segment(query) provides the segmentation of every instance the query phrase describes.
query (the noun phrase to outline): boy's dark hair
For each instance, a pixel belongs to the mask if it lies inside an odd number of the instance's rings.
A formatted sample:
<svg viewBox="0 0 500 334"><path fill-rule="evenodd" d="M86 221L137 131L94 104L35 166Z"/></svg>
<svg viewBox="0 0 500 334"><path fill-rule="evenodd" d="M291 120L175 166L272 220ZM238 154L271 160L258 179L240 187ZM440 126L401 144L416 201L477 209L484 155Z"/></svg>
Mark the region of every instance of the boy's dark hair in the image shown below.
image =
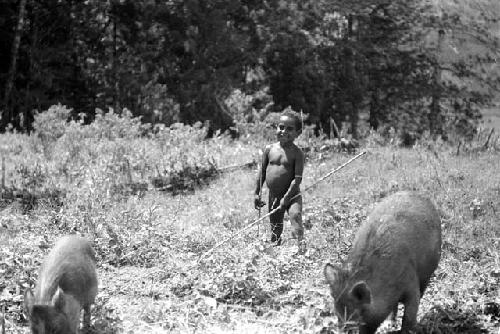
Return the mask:
<svg viewBox="0 0 500 334"><path fill-rule="evenodd" d="M294 120L295 124L295 127L298 132L301 132L302 130L302 122L300 118L298 113L294 111L290 108L286 108L281 114L280 116L285 116L290 118Z"/></svg>

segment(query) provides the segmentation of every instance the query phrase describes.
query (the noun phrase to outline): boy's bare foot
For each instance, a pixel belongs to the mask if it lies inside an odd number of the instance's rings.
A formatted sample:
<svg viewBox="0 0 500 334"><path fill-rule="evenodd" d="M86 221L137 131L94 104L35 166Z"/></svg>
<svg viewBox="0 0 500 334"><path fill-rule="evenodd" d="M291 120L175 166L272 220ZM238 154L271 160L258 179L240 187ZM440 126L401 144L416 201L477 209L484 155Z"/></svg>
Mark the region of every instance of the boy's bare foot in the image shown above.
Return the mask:
<svg viewBox="0 0 500 334"><path fill-rule="evenodd" d="M281 236L279 237L275 236L277 235L272 235L270 241L272 243L276 243L277 246L278 244L278 246L282 244L282 240Z"/></svg>

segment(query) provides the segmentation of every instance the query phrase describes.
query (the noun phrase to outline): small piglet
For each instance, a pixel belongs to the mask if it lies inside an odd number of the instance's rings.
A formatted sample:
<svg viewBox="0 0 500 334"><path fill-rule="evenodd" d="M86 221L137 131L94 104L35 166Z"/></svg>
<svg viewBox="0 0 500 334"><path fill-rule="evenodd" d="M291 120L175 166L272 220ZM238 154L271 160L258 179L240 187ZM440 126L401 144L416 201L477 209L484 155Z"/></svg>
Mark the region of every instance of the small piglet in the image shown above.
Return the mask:
<svg viewBox="0 0 500 334"><path fill-rule="evenodd" d="M359 323L359 329L362 334L375 333L379 326L392 311L395 320L399 301L404 304L404 312L401 333L410 333L415 327L419 302L431 277L439 262L441 253L441 230L439 213L429 200L413 192L398 192L386 198L378 204L357 232L352 249L345 263L341 268L327 263L324 269L324 274L331 290L331 294L335 301L335 307L341 321L354 321Z"/></svg>
<svg viewBox="0 0 500 334"><path fill-rule="evenodd" d="M71 235L60 239L45 259L40 269L34 295L30 289L26 290L24 296L25 311L31 323L31 330L33 334L77 334L79 326L81 310L84 309L84 327L88 328L90 324L90 305L94 302L97 292L97 282L94 251L88 241L82 237Z"/></svg>

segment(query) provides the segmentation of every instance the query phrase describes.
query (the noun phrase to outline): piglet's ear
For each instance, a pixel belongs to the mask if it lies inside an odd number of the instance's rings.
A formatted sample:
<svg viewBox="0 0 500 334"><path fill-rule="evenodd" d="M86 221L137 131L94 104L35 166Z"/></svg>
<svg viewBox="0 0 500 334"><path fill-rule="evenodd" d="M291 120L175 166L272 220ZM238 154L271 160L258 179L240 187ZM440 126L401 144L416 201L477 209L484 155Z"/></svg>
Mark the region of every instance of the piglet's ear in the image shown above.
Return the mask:
<svg viewBox="0 0 500 334"><path fill-rule="evenodd" d="M337 285L341 283L342 283L344 277L344 273L342 269L329 263L327 263L324 268L324 275L328 283L333 286Z"/></svg>
<svg viewBox="0 0 500 334"><path fill-rule="evenodd" d="M65 295L63 291L59 286L52 299L52 303L56 309L62 312L64 310L65 304Z"/></svg>
<svg viewBox="0 0 500 334"><path fill-rule="evenodd" d="M357 303L362 304L369 304L371 301L371 291L366 282L362 281L360 281L354 285L350 291L351 296Z"/></svg>
<svg viewBox="0 0 500 334"><path fill-rule="evenodd" d="M25 290L24 295L24 312L28 318L31 318L32 313L33 309L34 301L34 296L31 289L30 290L29 288Z"/></svg>

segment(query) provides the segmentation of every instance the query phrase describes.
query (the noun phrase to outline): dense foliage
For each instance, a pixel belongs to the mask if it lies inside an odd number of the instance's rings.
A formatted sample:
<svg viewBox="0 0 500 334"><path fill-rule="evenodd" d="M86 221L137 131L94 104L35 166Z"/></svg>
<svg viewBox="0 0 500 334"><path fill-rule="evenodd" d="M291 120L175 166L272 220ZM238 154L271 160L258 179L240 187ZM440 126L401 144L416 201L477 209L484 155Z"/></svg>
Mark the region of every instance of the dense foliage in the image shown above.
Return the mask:
<svg viewBox="0 0 500 334"><path fill-rule="evenodd" d="M144 121L169 125L175 122L191 123L210 120L210 131L234 127L235 116L226 100L237 89L254 98L251 108L268 112L280 110L288 106L310 115L309 121L330 132L332 118L341 129L344 122L354 137L359 135L359 119L366 120L373 129L395 127L411 142L428 130L433 135L443 135L476 120L477 105L486 102L498 85L499 71L494 64L499 52L497 37L499 7L495 0L461 6L452 1L435 2L398 0L388 3L376 0L351 1L339 0L304 1L284 0L256 1L247 0L133 1L125 0L97 1L67 1L11 0L0 3L0 90L2 94L0 129L10 124L18 129L31 129L34 109L41 112L58 103L71 107L73 120L84 112L86 122L94 118L96 108L105 109L111 107L118 113L126 107Z"/></svg>

